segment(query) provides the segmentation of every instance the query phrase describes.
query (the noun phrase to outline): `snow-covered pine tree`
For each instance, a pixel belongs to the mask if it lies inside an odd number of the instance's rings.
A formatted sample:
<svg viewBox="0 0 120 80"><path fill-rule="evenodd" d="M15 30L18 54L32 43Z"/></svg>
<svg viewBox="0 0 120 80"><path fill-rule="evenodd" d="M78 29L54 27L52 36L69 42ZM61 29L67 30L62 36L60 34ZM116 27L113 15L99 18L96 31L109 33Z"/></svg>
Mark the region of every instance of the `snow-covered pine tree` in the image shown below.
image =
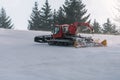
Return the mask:
<svg viewBox="0 0 120 80"><path fill-rule="evenodd" d="M13 25L11 20L9 16L8 17L4 8L1 8L0 15L0 28L11 29L13 28Z"/></svg>
<svg viewBox="0 0 120 80"><path fill-rule="evenodd" d="M66 15L67 23L80 22L84 22L88 21L88 19L90 15L91 14L86 15L87 11L85 8L87 6L84 4L83 3L81 0L66 0L64 6L63 4L63 8L64 10Z"/></svg>
<svg viewBox="0 0 120 80"><path fill-rule="evenodd" d="M32 10L32 13L30 17L30 20L28 20L29 25L28 23L28 29L31 30L40 30L41 28L41 21L40 12L38 8L38 3L36 1Z"/></svg>
<svg viewBox="0 0 120 80"><path fill-rule="evenodd" d="M57 20L58 24L66 24L66 20L64 11L62 7L60 7L57 13Z"/></svg>
<svg viewBox="0 0 120 80"><path fill-rule="evenodd" d="M46 1L42 8L41 9L41 15L42 25L44 28L44 30L51 30L52 18L51 6L49 4L48 0L46 0Z"/></svg>
<svg viewBox="0 0 120 80"><path fill-rule="evenodd" d="M102 33L102 29L100 25L96 20L97 19L95 19L92 25L92 26L94 29L94 33Z"/></svg>
<svg viewBox="0 0 120 80"><path fill-rule="evenodd" d="M54 12L52 22L53 25L57 24L57 13L55 9L54 8Z"/></svg>
<svg viewBox="0 0 120 80"><path fill-rule="evenodd" d="M71 24L69 23L80 22L88 22L89 20L88 21L90 14L87 14L87 9L85 9L86 6L87 5L83 4L82 0L66 0L63 6L64 12L65 10L66 18L66 23ZM81 29L80 29L82 33L82 29L83 29L86 27L80 27Z"/></svg>
<svg viewBox="0 0 120 80"><path fill-rule="evenodd" d="M116 27L116 26L112 24L109 18L108 18L106 23L103 24L103 33L106 34L111 34L117 32Z"/></svg>

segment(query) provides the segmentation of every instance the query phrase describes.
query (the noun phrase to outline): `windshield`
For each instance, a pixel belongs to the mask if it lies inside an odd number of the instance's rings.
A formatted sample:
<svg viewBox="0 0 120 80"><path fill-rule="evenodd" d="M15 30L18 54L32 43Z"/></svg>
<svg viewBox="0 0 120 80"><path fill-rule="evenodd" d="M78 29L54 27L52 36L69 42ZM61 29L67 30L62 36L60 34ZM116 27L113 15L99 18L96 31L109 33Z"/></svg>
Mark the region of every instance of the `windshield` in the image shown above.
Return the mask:
<svg viewBox="0 0 120 80"><path fill-rule="evenodd" d="M59 31L60 30L59 27L55 27L52 32L53 34L57 34Z"/></svg>

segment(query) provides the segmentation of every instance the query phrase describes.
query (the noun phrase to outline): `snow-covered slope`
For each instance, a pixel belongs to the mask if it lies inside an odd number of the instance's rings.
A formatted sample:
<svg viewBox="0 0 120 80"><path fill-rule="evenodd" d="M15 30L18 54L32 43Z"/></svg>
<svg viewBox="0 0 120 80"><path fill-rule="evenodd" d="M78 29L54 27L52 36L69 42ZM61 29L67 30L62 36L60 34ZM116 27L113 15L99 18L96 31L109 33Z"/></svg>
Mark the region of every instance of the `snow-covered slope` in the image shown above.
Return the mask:
<svg viewBox="0 0 120 80"><path fill-rule="evenodd" d="M51 34L48 32L26 31L22 31L6 30L2 29L4 30L0 30L0 80L120 80L120 36L108 35L89 35L95 37L95 38L106 39L108 40L108 47L80 48L69 47L55 46L50 46L47 44L41 44L33 42L33 40L34 36L42 34Z"/></svg>

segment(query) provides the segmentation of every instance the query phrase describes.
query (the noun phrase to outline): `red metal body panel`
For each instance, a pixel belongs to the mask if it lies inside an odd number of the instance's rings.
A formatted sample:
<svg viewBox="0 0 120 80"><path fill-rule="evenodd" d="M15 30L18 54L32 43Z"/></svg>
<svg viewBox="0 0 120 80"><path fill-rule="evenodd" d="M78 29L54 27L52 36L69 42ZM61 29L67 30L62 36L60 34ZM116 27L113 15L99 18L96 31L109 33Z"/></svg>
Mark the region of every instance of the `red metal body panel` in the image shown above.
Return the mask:
<svg viewBox="0 0 120 80"><path fill-rule="evenodd" d="M76 31L78 26L84 26L88 27L92 32L93 30L93 28L88 24L90 23L85 23L75 22L75 23L68 25L69 24L57 25L55 26L59 28L59 32L58 32L55 34L53 34L53 38L63 38L63 36L68 34L71 35L76 35ZM66 33L64 30L66 26L67 30Z"/></svg>
<svg viewBox="0 0 120 80"><path fill-rule="evenodd" d="M62 38L63 34L62 27L60 26L56 26L59 27L59 32L57 34L53 34L53 38Z"/></svg>
<svg viewBox="0 0 120 80"><path fill-rule="evenodd" d="M69 34L74 35L76 34L77 26L76 26L72 24L71 25L70 24L68 28Z"/></svg>

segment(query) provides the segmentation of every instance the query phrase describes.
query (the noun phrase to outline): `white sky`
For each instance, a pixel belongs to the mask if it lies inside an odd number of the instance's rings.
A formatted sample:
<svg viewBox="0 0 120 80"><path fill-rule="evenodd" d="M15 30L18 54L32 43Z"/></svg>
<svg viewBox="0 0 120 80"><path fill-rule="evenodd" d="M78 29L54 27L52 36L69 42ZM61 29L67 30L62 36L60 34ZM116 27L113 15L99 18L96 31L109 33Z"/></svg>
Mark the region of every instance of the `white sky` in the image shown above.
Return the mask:
<svg viewBox="0 0 120 80"><path fill-rule="evenodd" d="M4 7L7 13L7 15L11 17L13 22L16 29L26 29L28 25L28 20L32 12L32 7L34 6L34 2L37 1L39 2L39 7L40 7L44 4L46 0L0 0L0 8L3 7ZM86 5L86 9L88 9L88 13L92 14L91 15L90 18L91 16L92 20L96 19L97 21L101 23L105 22L108 17L112 19L113 18L114 10L115 0L83 0L83 1ZM48 0L50 4L52 9L55 9L53 8L58 9L63 4L65 0Z"/></svg>

